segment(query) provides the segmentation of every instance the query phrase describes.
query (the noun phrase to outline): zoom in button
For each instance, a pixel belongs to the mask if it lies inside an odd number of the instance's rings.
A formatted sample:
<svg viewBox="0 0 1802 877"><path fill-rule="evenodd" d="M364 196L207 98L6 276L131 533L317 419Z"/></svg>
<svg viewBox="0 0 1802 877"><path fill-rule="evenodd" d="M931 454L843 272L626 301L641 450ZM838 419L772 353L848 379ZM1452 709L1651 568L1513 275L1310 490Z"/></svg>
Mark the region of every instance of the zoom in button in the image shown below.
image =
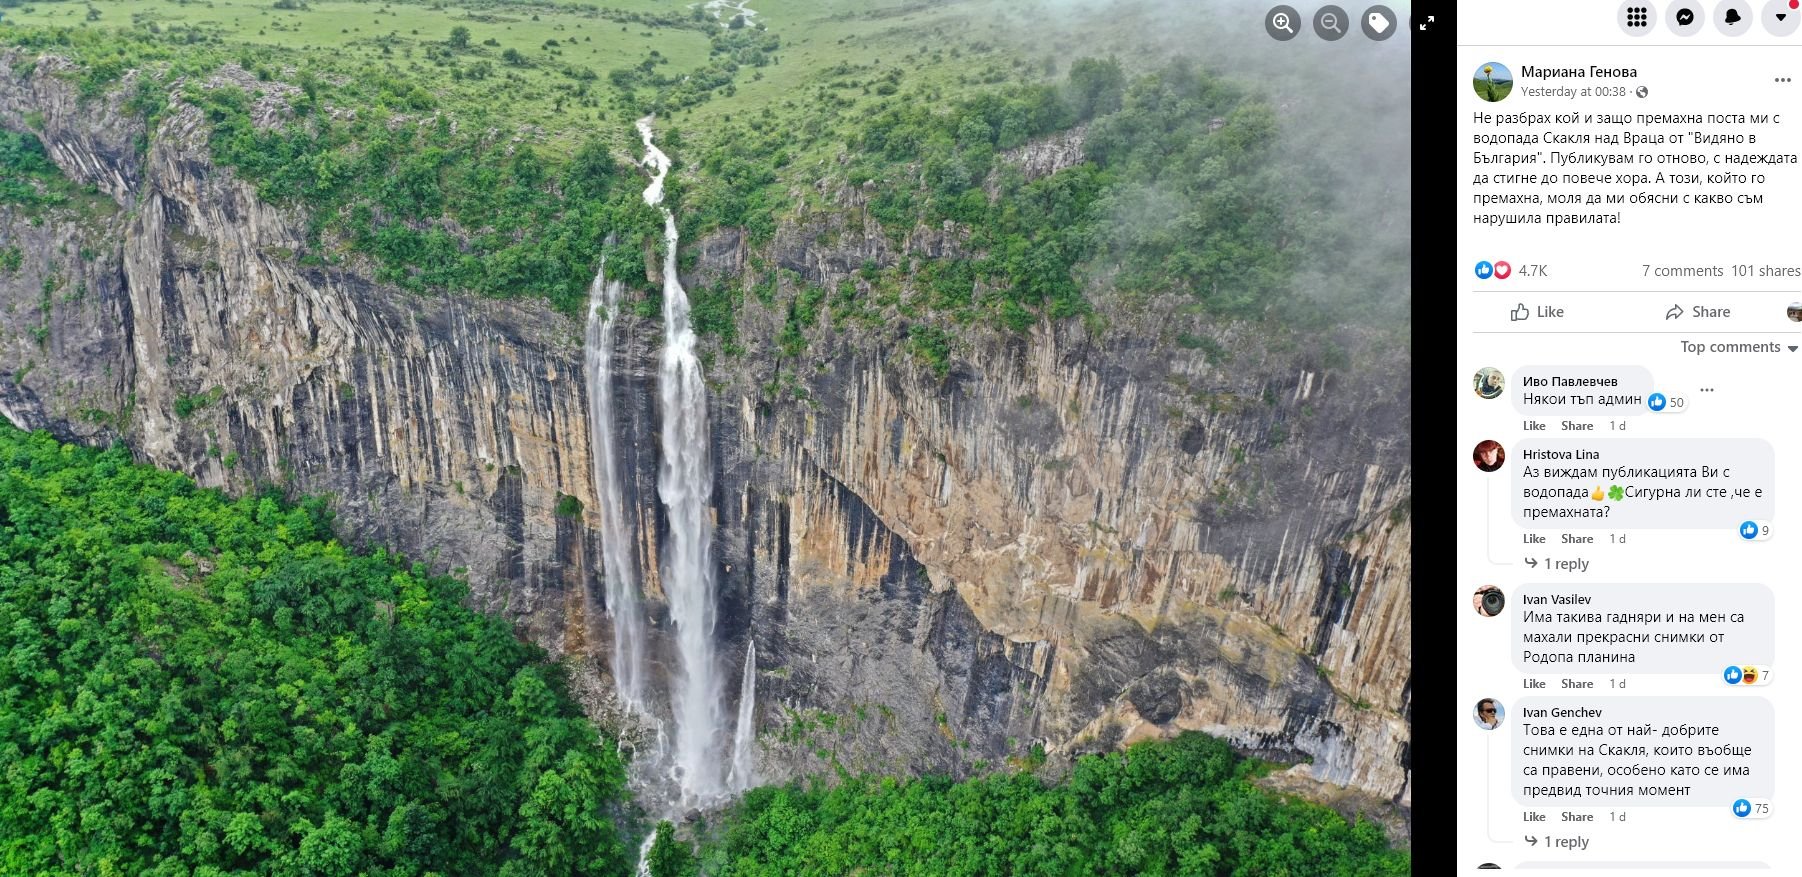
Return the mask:
<svg viewBox="0 0 1802 877"><path fill-rule="evenodd" d="M1274 39L1281 41L1289 41L1298 36L1302 23L1301 17L1295 8L1287 5L1278 5L1265 12L1264 23L1267 33Z"/></svg>

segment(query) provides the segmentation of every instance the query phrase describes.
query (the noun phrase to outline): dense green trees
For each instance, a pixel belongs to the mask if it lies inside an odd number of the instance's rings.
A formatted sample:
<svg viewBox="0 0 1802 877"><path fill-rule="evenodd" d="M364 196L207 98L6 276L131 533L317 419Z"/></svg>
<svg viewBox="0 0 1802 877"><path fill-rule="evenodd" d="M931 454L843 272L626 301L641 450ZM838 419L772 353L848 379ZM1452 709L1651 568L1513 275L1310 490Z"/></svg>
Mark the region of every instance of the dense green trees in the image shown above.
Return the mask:
<svg viewBox="0 0 1802 877"><path fill-rule="evenodd" d="M624 874L630 857L616 826L625 804L623 765L565 693L557 668L511 635L505 623L462 607L463 585L382 553L358 555L333 542L322 502L289 505L267 496L228 500L178 475L132 464L127 452L85 450L0 424L0 765L0 872L189 875Z"/></svg>
<svg viewBox="0 0 1802 877"><path fill-rule="evenodd" d="M393 124L380 113L343 121L313 111L313 101L303 99L297 109L312 118L269 131L253 126L245 93L224 87L189 89L188 98L208 113L215 157L257 182L265 198L308 204L316 242L328 232L344 236L355 247L376 257L377 278L414 290L463 289L494 297L544 296L568 314L580 313L606 234L614 232L629 251L660 231L660 215L642 203L637 176L617 172L606 144L594 139L578 147L572 158L554 163L529 145L495 142L457 128L442 114L430 123ZM430 108L430 95L415 95L407 84L395 83L390 99ZM627 258L609 263L629 271L638 260Z"/></svg>
<svg viewBox="0 0 1802 877"><path fill-rule="evenodd" d="M1110 58L1105 60L1085 58L1073 62L1067 77L1071 103L1079 118L1087 119L1119 110L1127 77L1116 59Z"/></svg>
<svg viewBox="0 0 1802 877"><path fill-rule="evenodd" d="M1131 79L1114 59L1080 59L1061 86L1025 85L980 92L946 103L912 100L873 111L846 135L844 182L863 191L870 215L896 240L917 227L953 222L969 232L959 255L910 259L901 276L919 293L902 305L902 316L960 323L983 320L1012 331L1024 331L1044 316L1059 319L1088 313L1092 286L1135 296L1174 293L1192 297L1198 311L1234 318L1323 319L1315 307L1294 297L1292 279L1297 265L1347 247L1346 236L1331 228L1332 205L1318 174L1305 173L1278 147L1283 135L1277 113L1254 92L1180 61ZM714 136L700 160L700 180L681 209L686 240L716 226L745 226L754 241L767 238L796 131L766 110ZM1088 126L1078 153L1054 174L1001 159L1004 152L1080 125ZM792 356L804 341L787 330L779 342ZM863 297L834 312L880 306ZM941 371L944 357L921 351Z"/></svg>
<svg viewBox="0 0 1802 877"><path fill-rule="evenodd" d="M344 246L370 257L378 279L416 291L456 290L503 298L546 297L563 312L580 316L587 290L610 232L624 253L661 238L661 216L641 201L642 177L616 168L609 147L636 140L636 134L600 132L570 143L570 152L500 134L505 111L454 111L442 105L432 82L396 69L364 68L357 76L316 70L317 59L287 59L265 47L234 52L220 45L216 37L168 26L159 32L7 27L5 39L23 48L73 57L83 97L96 97L135 70L128 106L146 116L152 126L168 109L170 84L187 84L179 96L201 109L209 122L212 158L257 185L260 195L280 203L306 207L311 243L303 260L341 260ZM253 104L264 97L227 85L209 87L219 66L231 60L264 79L275 77L272 68L292 60L300 93L285 100L292 112L274 115L275 125L259 128L253 121ZM621 258L611 262L631 282L643 283L641 259ZM496 68L487 61L478 61L466 72L485 77ZM0 166L0 198L16 174Z"/></svg>
<svg viewBox="0 0 1802 877"><path fill-rule="evenodd" d="M13 204L28 208L37 208L56 205L66 200L63 189L67 187L67 181L49 158L41 141L33 134L0 130L0 204Z"/></svg>
<svg viewBox="0 0 1802 877"><path fill-rule="evenodd" d="M646 864L650 877L694 877L698 872L698 866L689 846L676 838L673 824L664 820L657 826L652 847L646 859Z"/></svg>
<svg viewBox="0 0 1802 877"><path fill-rule="evenodd" d="M877 115L849 144L858 164L851 181L880 180L871 212L888 226L906 228L922 221L953 220L971 229L971 283L954 291L935 282L934 305L962 319L984 311L1003 326L1017 330L1031 324L1035 310L1063 318L1085 312L1084 278L1103 274L1111 287L1133 295L1174 291L1193 295L1211 313L1257 318L1280 301L1301 248L1287 244L1301 209L1311 205L1286 189L1287 170L1273 149L1280 135L1271 107L1239 87L1179 62L1129 81L1115 60L1084 59L1074 63L1063 89L1031 86L976 95L941 111L915 104ZM1076 165L1029 182L1018 168L996 161L1000 152L1084 122L1090 125ZM896 165L918 163L918 177L897 172ZM989 289L981 299L971 298L978 279Z"/></svg>
<svg viewBox="0 0 1802 877"><path fill-rule="evenodd" d="M1255 765L1237 757L1223 741L1190 733L1170 743L1142 743L1122 753L1081 758L1066 781L1049 787L1025 772L956 783L942 779L852 778L829 790L766 787L749 792L716 839L702 846L702 870L717 877L805 877L856 874L930 877L1128 875L1140 877L1306 877L1383 877L1409 874L1409 855L1389 849L1382 830L1370 822L1349 823L1325 807L1280 799L1252 784Z"/></svg>

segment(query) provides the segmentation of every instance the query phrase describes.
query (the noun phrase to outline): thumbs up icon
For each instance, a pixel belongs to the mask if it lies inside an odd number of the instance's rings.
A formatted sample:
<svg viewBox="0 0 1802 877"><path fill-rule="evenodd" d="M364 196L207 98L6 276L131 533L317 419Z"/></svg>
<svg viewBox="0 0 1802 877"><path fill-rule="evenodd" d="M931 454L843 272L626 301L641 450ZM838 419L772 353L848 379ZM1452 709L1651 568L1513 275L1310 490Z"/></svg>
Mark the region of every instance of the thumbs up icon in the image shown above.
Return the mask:
<svg viewBox="0 0 1802 877"><path fill-rule="evenodd" d="M1524 303L1518 303L1516 307L1510 312L1510 319L1515 322L1528 320L1530 314Z"/></svg>

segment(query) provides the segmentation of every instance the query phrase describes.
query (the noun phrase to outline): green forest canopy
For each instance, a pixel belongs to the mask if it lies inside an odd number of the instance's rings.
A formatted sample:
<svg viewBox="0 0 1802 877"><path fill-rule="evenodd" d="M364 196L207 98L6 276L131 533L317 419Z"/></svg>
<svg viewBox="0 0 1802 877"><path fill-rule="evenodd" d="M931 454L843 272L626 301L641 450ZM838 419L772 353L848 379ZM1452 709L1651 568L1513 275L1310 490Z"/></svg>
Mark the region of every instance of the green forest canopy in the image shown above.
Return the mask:
<svg viewBox="0 0 1802 877"><path fill-rule="evenodd" d="M869 777L850 779L831 788L767 787L750 791L714 838L703 844L698 860L669 852L652 856L664 869L652 877L689 877L700 864L712 877L820 877L856 874L908 877L1079 877L1102 874L1150 877L1394 877L1410 874L1410 854L1390 848L1380 827L1368 821L1350 823L1328 807L1279 798L1252 783L1261 765L1238 757L1224 741L1191 732L1171 742L1144 742L1122 752L1081 757L1067 780L1049 787L1029 773L998 775L957 783L935 778L909 780Z"/></svg>
<svg viewBox="0 0 1802 877"><path fill-rule="evenodd" d="M631 865L619 828L627 803L622 762L567 694L557 666L514 637L505 622L464 608L465 585L385 553L353 554L333 539L322 501L288 504L266 495L231 500L183 476L132 463L127 451L83 449L0 423L0 765L0 872L14 874L227 875L625 874Z"/></svg>

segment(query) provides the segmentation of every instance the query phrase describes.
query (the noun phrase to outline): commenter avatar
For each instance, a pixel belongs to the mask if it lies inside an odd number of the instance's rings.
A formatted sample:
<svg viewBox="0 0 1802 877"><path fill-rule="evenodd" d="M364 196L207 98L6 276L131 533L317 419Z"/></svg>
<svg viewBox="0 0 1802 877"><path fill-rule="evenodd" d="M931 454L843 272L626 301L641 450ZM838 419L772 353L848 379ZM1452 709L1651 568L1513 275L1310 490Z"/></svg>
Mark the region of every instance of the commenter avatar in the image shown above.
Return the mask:
<svg viewBox="0 0 1802 877"><path fill-rule="evenodd" d="M1504 376L1499 370L1492 367L1486 367L1479 370L1474 376L1474 389L1478 396L1484 399L1495 399L1502 395L1504 387Z"/></svg>
<svg viewBox="0 0 1802 877"><path fill-rule="evenodd" d="M1485 585L1477 588L1472 598L1473 607L1482 617L1494 617L1504 610L1506 602L1504 593L1496 585Z"/></svg>
<svg viewBox="0 0 1802 877"><path fill-rule="evenodd" d="M1487 102L1500 102L1510 94L1513 86L1513 76L1506 66L1498 62L1486 62L1477 71L1473 79L1473 84L1478 96Z"/></svg>
<svg viewBox="0 0 1802 877"><path fill-rule="evenodd" d="M1474 719L1479 727L1488 730L1494 730L1501 724L1503 716L1503 710L1498 701L1491 698L1484 698L1477 703L1473 715Z"/></svg>
<svg viewBox="0 0 1802 877"><path fill-rule="evenodd" d="M1502 445L1494 440L1484 440L1477 445L1473 452L1473 460L1478 469L1484 472L1494 472L1502 466L1505 460L1505 455Z"/></svg>

